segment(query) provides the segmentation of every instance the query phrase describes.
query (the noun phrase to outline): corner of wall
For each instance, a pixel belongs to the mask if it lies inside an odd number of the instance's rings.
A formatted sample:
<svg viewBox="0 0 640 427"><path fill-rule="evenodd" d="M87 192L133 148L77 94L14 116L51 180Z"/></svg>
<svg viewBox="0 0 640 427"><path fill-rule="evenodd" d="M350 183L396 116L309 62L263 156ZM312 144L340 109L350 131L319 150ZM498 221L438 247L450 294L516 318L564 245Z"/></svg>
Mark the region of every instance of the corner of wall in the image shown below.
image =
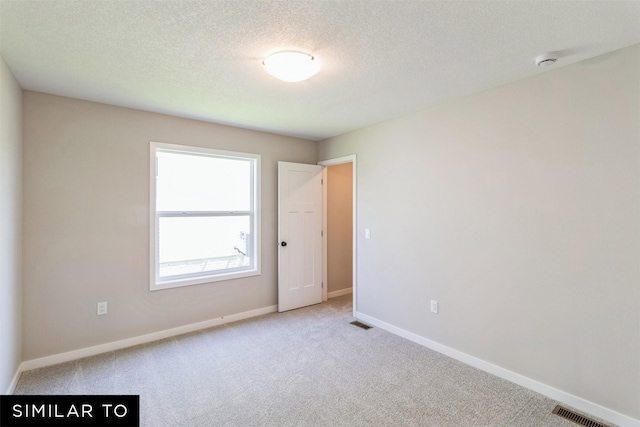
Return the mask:
<svg viewBox="0 0 640 427"><path fill-rule="evenodd" d="M22 353L22 194L22 90L3 58L0 55L0 91L3 95L0 102L0 234L4 237L0 243L0 390L12 391L19 376Z"/></svg>

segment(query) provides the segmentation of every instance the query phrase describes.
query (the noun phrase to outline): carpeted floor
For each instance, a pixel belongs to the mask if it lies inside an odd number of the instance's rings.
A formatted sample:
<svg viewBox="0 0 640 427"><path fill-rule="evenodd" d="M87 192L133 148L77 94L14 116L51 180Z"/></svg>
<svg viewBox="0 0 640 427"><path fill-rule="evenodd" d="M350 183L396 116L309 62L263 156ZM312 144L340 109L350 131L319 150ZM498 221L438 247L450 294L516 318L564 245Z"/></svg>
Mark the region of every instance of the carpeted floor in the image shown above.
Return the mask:
<svg viewBox="0 0 640 427"><path fill-rule="evenodd" d="M323 304L280 314L271 314L148 344L23 373L14 394L140 394L141 426L498 426L547 426L570 427L576 425L551 413L557 402L454 360L377 328L366 330L351 325L351 295L346 295Z"/></svg>

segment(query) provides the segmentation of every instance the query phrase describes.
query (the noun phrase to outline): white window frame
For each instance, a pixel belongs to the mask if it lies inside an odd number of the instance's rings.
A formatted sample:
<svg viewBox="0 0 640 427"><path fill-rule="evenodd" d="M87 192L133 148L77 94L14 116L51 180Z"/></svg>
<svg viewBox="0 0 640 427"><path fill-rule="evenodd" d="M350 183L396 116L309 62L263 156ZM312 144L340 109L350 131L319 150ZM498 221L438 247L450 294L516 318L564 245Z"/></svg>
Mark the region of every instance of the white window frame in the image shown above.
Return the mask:
<svg viewBox="0 0 640 427"><path fill-rule="evenodd" d="M163 143L151 141L150 146L150 245L150 290L153 291L215 282L259 275L261 274L260 259L260 165L261 155L255 154L227 151L207 148ZM252 268L239 270L228 270L220 272L209 272L172 279L159 279L159 240L158 236L160 216L200 217L205 216L232 216L240 214L236 212L215 211L211 212L190 212L172 213L156 211L156 187L157 165L156 155L157 151L165 151L226 158L233 158L252 161L253 166L252 187L252 208L249 212L254 232L251 241L251 249L253 264ZM241 215L247 215L244 211Z"/></svg>

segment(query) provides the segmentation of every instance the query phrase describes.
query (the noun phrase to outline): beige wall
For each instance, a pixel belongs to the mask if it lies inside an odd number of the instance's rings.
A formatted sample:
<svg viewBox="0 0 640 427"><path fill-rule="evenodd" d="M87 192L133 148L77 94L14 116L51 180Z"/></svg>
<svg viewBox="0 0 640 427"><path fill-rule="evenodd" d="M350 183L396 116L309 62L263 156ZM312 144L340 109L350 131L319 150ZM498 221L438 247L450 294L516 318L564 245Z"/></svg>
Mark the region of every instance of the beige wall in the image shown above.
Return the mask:
<svg viewBox="0 0 640 427"><path fill-rule="evenodd" d="M22 360L22 298L21 275L21 247L22 227L21 223L22 195L22 91L2 57L0 55L0 394L8 392L14 377Z"/></svg>
<svg viewBox="0 0 640 427"><path fill-rule="evenodd" d="M277 161L316 163L316 143L308 141L38 93L24 92L24 359L28 360L128 338L228 315L271 306L277 303L276 277L277 273ZM254 277L153 292L149 292L149 141L190 145L261 154L262 275ZM96 317L96 304L107 300L109 315Z"/></svg>
<svg viewBox="0 0 640 427"><path fill-rule="evenodd" d="M321 142L319 146L319 160L358 154L358 310L367 315L635 419L640 417L640 46L636 46L556 70ZM429 299L440 301L440 314L429 313ZM363 228L371 228L372 239L363 239Z"/></svg>
<svg viewBox="0 0 640 427"><path fill-rule="evenodd" d="M640 208L640 48L636 46L319 143L319 160L358 154L358 311L628 416L640 419ZM314 142L30 92L23 93L24 272L23 361L276 304L276 161L316 162ZM156 292L148 292L148 144L150 140L262 154L262 276ZM20 360L20 111L20 88L1 63L0 186L1 190L0 294L2 305L0 385L6 388ZM109 315L94 315L97 301L109 301ZM429 299L440 300L440 315L429 314ZM364 227L373 230L370 241L363 238Z"/></svg>
<svg viewBox="0 0 640 427"><path fill-rule="evenodd" d="M333 292L352 288L353 262L353 243L352 234L353 227L352 162L327 167L327 252L327 292Z"/></svg>

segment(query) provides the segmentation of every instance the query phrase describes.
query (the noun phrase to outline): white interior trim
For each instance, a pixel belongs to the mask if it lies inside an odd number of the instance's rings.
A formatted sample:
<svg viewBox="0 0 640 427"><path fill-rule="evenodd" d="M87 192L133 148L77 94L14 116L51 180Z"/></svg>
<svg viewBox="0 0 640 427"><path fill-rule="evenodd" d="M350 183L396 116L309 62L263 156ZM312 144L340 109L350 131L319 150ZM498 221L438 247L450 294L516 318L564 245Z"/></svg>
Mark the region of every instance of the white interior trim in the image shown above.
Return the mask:
<svg viewBox="0 0 640 427"><path fill-rule="evenodd" d="M198 146L172 144L154 141L150 141L149 146L150 161L149 188L149 234L150 238L149 245L150 262L149 267L150 278L149 291L155 291L186 286L198 285L260 275L261 271L261 244L260 240L261 222L261 154L222 150ZM246 248L251 254L251 265L245 268L244 267L233 269L161 278L159 270L159 231L158 224L159 218L156 208L158 161L158 152L170 152L178 154L190 154L246 161L251 161L251 207L246 213L251 217L252 235L251 248ZM217 214L222 214L222 210Z"/></svg>
<svg viewBox="0 0 640 427"><path fill-rule="evenodd" d="M351 294L353 293L353 289L351 288L347 288L343 289L335 291L328 293L328 298L332 298L339 297L345 295Z"/></svg>
<svg viewBox="0 0 640 427"><path fill-rule="evenodd" d="M353 218L352 229L352 245L353 249L352 258L352 282L353 304L353 316L356 317L357 309L357 159L355 154L318 162L318 165L324 166L323 177L326 181L326 167L336 165L347 163L352 163L352 214ZM328 288L327 280L327 264L326 266L327 254L326 233L324 233L323 244L323 282L327 285L324 287ZM323 186L323 229L326 229L326 193L325 186Z"/></svg>
<svg viewBox="0 0 640 427"><path fill-rule="evenodd" d="M152 333L140 336L112 342L72 351L30 360L23 362L20 366L20 372L53 365L103 353L117 350L163 339L232 322L262 315L277 312L277 305L262 308L212 319Z"/></svg>
<svg viewBox="0 0 640 427"><path fill-rule="evenodd" d="M640 420L635 419L561 390L483 360L400 328L357 311L355 317L359 320L380 328L469 365L548 397L578 410L607 421L622 427L640 427Z"/></svg>
<svg viewBox="0 0 640 427"><path fill-rule="evenodd" d="M19 365L19 366L5 394L9 395L13 394L19 380L22 371L24 371L23 366L24 362Z"/></svg>
<svg viewBox="0 0 640 427"><path fill-rule="evenodd" d="M322 172L322 228L323 232L322 237L322 243L323 247L322 251L322 268L323 296L322 301L326 302L328 298L328 262L327 260L328 254L327 250L328 244L327 238L328 236L328 172L327 167L323 167Z"/></svg>

